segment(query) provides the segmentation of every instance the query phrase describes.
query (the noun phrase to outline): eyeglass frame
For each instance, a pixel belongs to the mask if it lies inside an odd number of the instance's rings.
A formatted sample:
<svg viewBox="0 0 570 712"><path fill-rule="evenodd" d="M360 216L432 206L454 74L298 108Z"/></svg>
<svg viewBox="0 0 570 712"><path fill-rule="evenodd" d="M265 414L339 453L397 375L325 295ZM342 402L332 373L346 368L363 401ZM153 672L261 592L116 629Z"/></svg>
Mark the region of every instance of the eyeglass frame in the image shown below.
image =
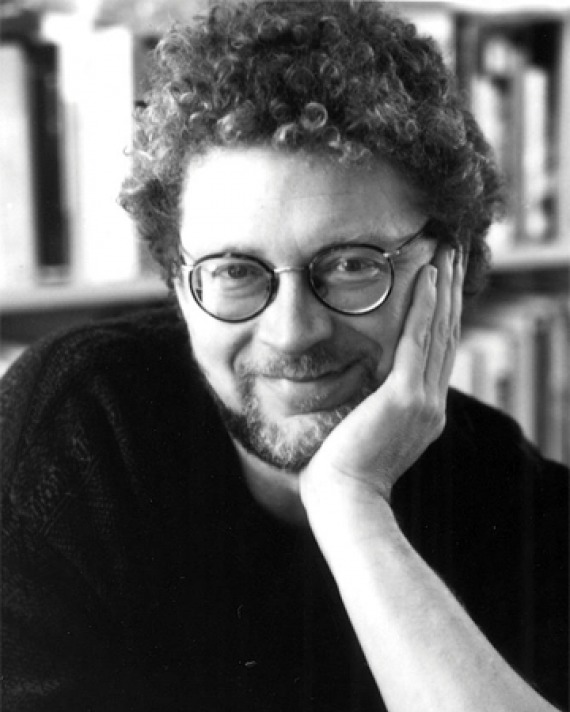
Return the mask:
<svg viewBox="0 0 570 712"><path fill-rule="evenodd" d="M229 251L222 251L206 255L188 265L185 260L184 247L180 253L181 264L180 268L194 300L203 311L214 319L227 323L233 324L244 323L260 315L275 299L279 286L279 275L288 272L307 272L310 289L315 298L328 309L345 316L363 316L376 310L387 301L393 289L395 278L395 271L392 259L398 256L408 247L421 237L428 237L427 233L428 221L417 231L411 235L404 237L404 242L394 250L387 251L380 247L365 242L349 243L325 246L315 253L309 262L302 266L291 266L273 267L260 258L246 253ZM367 248L379 253L386 260L390 270L390 285L386 293L380 301L372 306L356 312L348 312L332 306L325 301L317 292L312 278L312 266L325 253L341 252L361 247ZM193 285L192 274L199 265L208 260L222 257L229 258L247 259L259 265L270 277L269 291L267 299L262 307L249 316L238 319L228 319L215 315L208 310L196 295ZM187 258L191 259L190 254L186 253Z"/></svg>

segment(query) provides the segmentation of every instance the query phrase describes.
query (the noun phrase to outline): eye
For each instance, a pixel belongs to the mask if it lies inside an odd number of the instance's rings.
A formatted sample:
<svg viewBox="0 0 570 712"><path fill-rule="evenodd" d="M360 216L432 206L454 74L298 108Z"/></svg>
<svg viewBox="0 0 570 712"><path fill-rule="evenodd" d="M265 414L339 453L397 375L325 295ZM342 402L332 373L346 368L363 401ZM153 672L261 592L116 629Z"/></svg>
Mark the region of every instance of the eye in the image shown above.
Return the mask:
<svg viewBox="0 0 570 712"><path fill-rule="evenodd" d="M320 276L330 284L336 283L341 284L361 283L368 280L375 280L380 275L385 273L385 267L384 263L376 258L376 256L363 254L350 254L337 255L325 261L327 263L320 265Z"/></svg>
<svg viewBox="0 0 570 712"><path fill-rule="evenodd" d="M244 262L225 262L217 265L209 271L212 278L222 281L232 282L250 282L264 278L264 271L256 264Z"/></svg>
<svg viewBox="0 0 570 712"><path fill-rule="evenodd" d="M237 265L226 265L223 267L218 267L214 272L214 277L226 277L229 279L245 279L252 273L249 267L245 265Z"/></svg>
<svg viewBox="0 0 570 712"><path fill-rule="evenodd" d="M335 271L349 273L356 273L360 275L368 271L373 271L377 270L378 266L374 260L368 258L351 256L351 257L339 258L336 262L336 264L330 265L329 269L331 272Z"/></svg>

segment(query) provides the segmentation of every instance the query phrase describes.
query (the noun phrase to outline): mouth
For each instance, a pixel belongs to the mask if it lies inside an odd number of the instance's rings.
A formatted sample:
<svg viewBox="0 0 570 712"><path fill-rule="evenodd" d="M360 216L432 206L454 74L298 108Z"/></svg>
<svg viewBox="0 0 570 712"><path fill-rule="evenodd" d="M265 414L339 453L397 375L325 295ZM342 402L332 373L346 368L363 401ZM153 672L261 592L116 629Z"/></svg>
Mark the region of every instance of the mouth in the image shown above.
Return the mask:
<svg viewBox="0 0 570 712"><path fill-rule="evenodd" d="M362 380L362 367L354 362L339 370L328 371L319 373L284 373L267 375L261 374L256 377L256 388L258 396L269 412L286 416L312 413L331 410L344 405L356 395L360 388Z"/></svg>
<svg viewBox="0 0 570 712"><path fill-rule="evenodd" d="M276 375L274 374L260 374L260 376L269 380L285 380L297 383L309 383L317 381L324 381L331 378L337 377L350 368L348 366L338 370L332 370L315 373L282 372Z"/></svg>

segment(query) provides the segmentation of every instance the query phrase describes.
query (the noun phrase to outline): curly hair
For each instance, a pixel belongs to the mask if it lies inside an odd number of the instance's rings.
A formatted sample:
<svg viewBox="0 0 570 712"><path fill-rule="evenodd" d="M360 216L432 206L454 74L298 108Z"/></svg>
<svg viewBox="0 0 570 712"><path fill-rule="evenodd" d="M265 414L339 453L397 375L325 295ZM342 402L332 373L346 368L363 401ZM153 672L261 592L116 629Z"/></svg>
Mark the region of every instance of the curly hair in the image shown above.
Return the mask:
<svg viewBox="0 0 570 712"><path fill-rule="evenodd" d="M189 160L215 147L258 146L319 152L344 165L366 163L380 158L389 161L418 191L429 219L429 235L470 251L465 292L476 293L484 282L489 263L485 234L502 209L502 186L491 151L471 113L467 109L433 39L418 35L415 26L388 12L377 2L340 1L307 2L275 1L216 6L190 26L175 25L156 46L150 73L150 88L136 116L132 174L123 184L119 202L135 219L139 233L162 268L165 279L171 285L179 266L180 197Z"/></svg>

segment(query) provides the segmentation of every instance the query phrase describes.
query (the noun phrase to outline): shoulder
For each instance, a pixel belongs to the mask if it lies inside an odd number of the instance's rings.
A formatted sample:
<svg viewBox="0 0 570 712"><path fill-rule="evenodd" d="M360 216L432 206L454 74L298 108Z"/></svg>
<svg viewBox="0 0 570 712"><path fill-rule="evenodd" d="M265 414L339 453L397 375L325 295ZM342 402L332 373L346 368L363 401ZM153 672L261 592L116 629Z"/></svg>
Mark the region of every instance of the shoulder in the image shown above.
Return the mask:
<svg viewBox="0 0 570 712"><path fill-rule="evenodd" d="M23 414L27 423L31 423L43 413L48 404L69 393L88 388L99 378L111 378L120 373L123 380L138 380L149 370L170 366L174 363L187 364L188 340L182 322L173 307L164 307L134 314L126 317L98 321L52 334L31 346L6 373L0 385L0 407L8 422L16 414Z"/></svg>
<svg viewBox="0 0 570 712"><path fill-rule="evenodd" d="M33 508L32 501L41 495L42 509L50 509L49 503L94 481L93 472L109 483L126 478L129 471L143 472L146 463L167 457L181 437L176 428L181 429L188 406L200 391L197 379L193 378L189 343L184 324L173 308L160 308L128 317L101 321L55 334L32 346L8 372L2 382L0 410L3 436L2 463L4 497L14 506Z"/></svg>
<svg viewBox="0 0 570 712"><path fill-rule="evenodd" d="M448 427L455 430L460 428L466 439L474 438L480 446L482 438L505 436L515 439L522 437L522 431L516 421L506 413L483 402L461 391L451 388L448 393L447 410Z"/></svg>
<svg viewBox="0 0 570 712"><path fill-rule="evenodd" d="M528 439L518 423L509 415L470 396L454 389L450 389L448 397L447 412L447 424L440 445L462 459L467 464L466 457L474 457L476 461L480 461L502 467L506 464L509 471L515 466L555 473L567 480L568 468L545 457L533 443Z"/></svg>
<svg viewBox="0 0 570 712"><path fill-rule="evenodd" d="M55 389L89 371L108 369L114 364L122 364L126 361L135 365L150 356L152 360L164 359L172 347L184 345L187 340L183 324L174 307L168 306L139 312L128 316L112 319L104 319L69 329L56 332L40 340L30 347L8 371L2 380L2 393L3 401L10 398L14 390L21 392L29 383L46 382Z"/></svg>
<svg viewBox="0 0 570 712"><path fill-rule="evenodd" d="M529 527L534 528L535 537L543 535L553 541L564 536L568 529L568 511L570 474L567 466L546 458L526 436L517 422L508 415L465 394L453 390L449 392L447 424L443 434L428 450L419 464L419 471L425 479L433 500L447 503L458 520L458 528L467 525L474 528L486 523L493 535L508 531L510 536L517 531L524 541L524 531Z"/></svg>
<svg viewBox="0 0 570 712"><path fill-rule="evenodd" d="M524 531L531 525L551 540L565 536L568 527L569 475L568 468L543 456L536 446L527 439L517 422L504 413L460 392L451 390L448 397L447 422L443 434L428 449L406 478L402 478L400 494L411 528L415 528L412 503L420 501L426 529L437 529L439 521L446 530L462 532L458 537L471 544L469 532L478 531L481 538L486 531L491 540L503 535L512 542L524 540Z"/></svg>

